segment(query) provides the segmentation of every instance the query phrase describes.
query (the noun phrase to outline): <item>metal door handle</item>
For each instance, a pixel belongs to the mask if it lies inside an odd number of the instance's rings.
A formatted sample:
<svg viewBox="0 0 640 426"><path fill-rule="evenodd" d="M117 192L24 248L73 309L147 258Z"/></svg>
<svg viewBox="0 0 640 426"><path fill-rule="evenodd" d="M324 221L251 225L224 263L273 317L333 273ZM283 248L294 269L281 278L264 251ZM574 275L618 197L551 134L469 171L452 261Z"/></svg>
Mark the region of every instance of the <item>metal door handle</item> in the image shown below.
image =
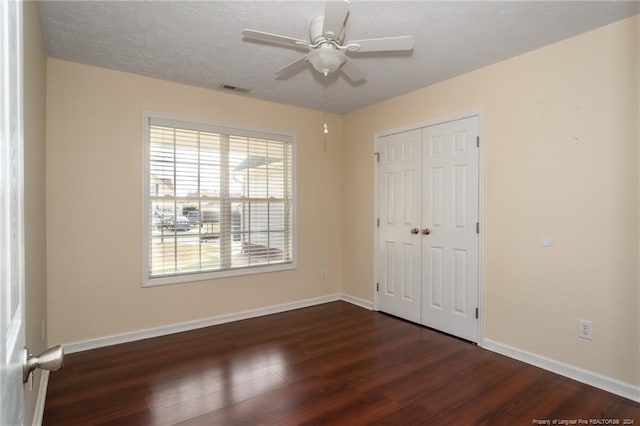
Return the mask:
<svg viewBox="0 0 640 426"><path fill-rule="evenodd" d="M429 228L425 228L423 229L422 229L421 233L424 235L429 235L431 232Z"/></svg>
<svg viewBox="0 0 640 426"><path fill-rule="evenodd" d="M420 232L418 228L412 228L410 231L411 234L418 234Z"/></svg>
<svg viewBox="0 0 640 426"><path fill-rule="evenodd" d="M36 357L30 354L26 346L23 351L23 363L22 367L23 375L23 382L27 384L30 374L37 368L52 371L57 371L63 367L64 351L62 345L57 345L44 351Z"/></svg>

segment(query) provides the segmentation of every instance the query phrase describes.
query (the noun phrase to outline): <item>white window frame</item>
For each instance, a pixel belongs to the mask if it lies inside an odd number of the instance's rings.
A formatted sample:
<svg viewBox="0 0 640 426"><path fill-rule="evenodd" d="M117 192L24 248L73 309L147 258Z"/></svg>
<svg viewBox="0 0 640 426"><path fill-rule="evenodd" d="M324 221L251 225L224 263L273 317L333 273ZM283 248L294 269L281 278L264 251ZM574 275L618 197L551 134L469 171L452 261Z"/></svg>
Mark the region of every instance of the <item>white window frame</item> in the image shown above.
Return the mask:
<svg viewBox="0 0 640 426"><path fill-rule="evenodd" d="M297 269L297 183L296 160L297 142L295 133L256 128L249 128L234 124L229 124L200 119L188 118L149 111L144 111L142 123L143 145L142 228L142 287L147 287L216 279ZM291 171L292 175L292 194L291 205L292 215L291 224L292 258L290 262L266 265L255 265L234 269L217 271L195 272L159 277L150 277L149 265L150 247L149 201L150 175L150 152L149 135L150 119L162 122L175 126L185 125L190 129L216 133L231 134L243 137L253 137L263 139L283 140L291 143L292 153Z"/></svg>

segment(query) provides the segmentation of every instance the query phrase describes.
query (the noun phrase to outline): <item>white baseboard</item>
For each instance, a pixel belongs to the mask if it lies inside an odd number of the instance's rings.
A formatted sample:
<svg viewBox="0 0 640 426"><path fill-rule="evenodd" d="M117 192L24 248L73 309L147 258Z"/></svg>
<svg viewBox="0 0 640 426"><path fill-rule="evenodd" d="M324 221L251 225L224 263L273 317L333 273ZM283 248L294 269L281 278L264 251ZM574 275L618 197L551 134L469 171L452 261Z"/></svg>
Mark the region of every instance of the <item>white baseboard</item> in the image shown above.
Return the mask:
<svg viewBox="0 0 640 426"><path fill-rule="evenodd" d="M47 370L42 370L35 408L34 409L34 415L32 425L35 426L40 426L42 425L45 406L49 375L50 372Z"/></svg>
<svg viewBox="0 0 640 426"><path fill-rule="evenodd" d="M249 310L192 321L151 328L102 337L65 344L63 345L65 353L74 353L129 342L172 334L225 323L293 310L325 303L342 300L342 295L338 294L329 295L261 308ZM357 304L358 303L347 301L351 303Z"/></svg>
<svg viewBox="0 0 640 426"><path fill-rule="evenodd" d="M486 349L518 360L558 374L592 386L635 401L640 402L640 387L619 381L615 379L592 372L542 356L503 344L489 339L484 339L480 346Z"/></svg>
<svg viewBox="0 0 640 426"><path fill-rule="evenodd" d="M341 294L341 300L363 308L369 310L373 310L373 302L363 299L351 295L345 294Z"/></svg>
<svg viewBox="0 0 640 426"><path fill-rule="evenodd" d="M240 320L253 318L321 304L341 300L368 310L373 310L373 303L357 297L346 294L333 294L329 295L255 309L193 321L152 328L71 343L63 345L65 353L72 353L176 333ZM541 368L635 401L640 402L640 387L625 383L612 378L595 373L501 343L484 338L479 345L483 348ZM43 371L40 383L33 424L38 425L42 423L49 372Z"/></svg>

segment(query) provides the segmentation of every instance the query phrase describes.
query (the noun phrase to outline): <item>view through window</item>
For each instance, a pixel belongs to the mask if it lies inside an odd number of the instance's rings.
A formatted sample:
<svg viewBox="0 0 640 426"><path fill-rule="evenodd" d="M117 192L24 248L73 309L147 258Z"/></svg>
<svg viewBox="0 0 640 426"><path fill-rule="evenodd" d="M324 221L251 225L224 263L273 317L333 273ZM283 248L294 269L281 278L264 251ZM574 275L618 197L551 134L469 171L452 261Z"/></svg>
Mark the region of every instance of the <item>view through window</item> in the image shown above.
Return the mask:
<svg viewBox="0 0 640 426"><path fill-rule="evenodd" d="M147 181L148 195L146 200L148 271L147 279L161 278L227 271L259 272L247 270L266 266L289 265L293 262L294 247L293 229L294 217L293 192L293 144L291 136L268 134L247 130L222 128L215 126L149 117L147 132Z"/></svg>

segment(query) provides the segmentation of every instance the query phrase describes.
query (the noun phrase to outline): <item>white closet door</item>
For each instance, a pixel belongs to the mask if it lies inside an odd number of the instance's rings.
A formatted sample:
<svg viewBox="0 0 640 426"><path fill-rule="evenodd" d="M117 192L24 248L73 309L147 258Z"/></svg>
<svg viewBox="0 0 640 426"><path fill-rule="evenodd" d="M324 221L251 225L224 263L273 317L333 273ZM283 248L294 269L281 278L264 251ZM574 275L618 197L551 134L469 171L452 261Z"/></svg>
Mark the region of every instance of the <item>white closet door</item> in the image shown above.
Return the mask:
<svg viewBox="0 0 640 426"><path fill-rule="evenodd" d="M378 176L379 223L377 263L378 289L378 306L380 310L417 323L421 323L421 237L419 230L421 223L421 174L422 164L421 141L422 135L421 129L383 137L378 140L379 159Z"/></svg>
<svg viewBox="0 0 640 426"><path fill-rule="evenodd" d="M423 148L423 171L422 224L430 233L422 236L422 324L473 341L478 341L478 325L477 312L479 292L479 236L477 232L477 224L479 220L479 164L476 140L479 133L479 120L477 116L424 128L422 132Z"/></svg>

